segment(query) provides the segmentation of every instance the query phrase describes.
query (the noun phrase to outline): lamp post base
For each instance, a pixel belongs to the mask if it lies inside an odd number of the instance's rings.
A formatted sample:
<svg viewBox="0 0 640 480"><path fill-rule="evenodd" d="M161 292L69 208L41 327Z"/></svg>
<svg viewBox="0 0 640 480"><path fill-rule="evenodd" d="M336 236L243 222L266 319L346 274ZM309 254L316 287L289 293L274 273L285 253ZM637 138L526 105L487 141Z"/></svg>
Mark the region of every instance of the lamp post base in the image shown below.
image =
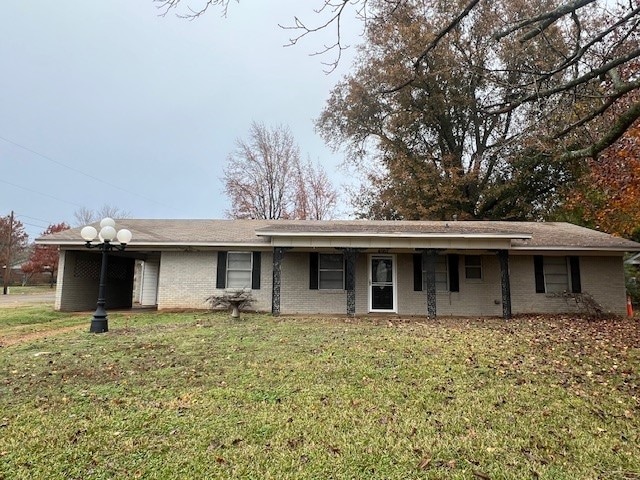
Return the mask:
<svg viewBox="0 0 640 480"><path fill-rule="evenodd" d="M103 333L108 332L108 319L106 315L102 316L98 316L94 315L91 322L90 329L90 333Z"/></svg>
<svg viewBox="0 0 640 480"><path fill-rule="evenodd" d="M96 318L94 317L91 322L90 331L90 333L103 333L108 332L108 319L106 318Z"/></svg>

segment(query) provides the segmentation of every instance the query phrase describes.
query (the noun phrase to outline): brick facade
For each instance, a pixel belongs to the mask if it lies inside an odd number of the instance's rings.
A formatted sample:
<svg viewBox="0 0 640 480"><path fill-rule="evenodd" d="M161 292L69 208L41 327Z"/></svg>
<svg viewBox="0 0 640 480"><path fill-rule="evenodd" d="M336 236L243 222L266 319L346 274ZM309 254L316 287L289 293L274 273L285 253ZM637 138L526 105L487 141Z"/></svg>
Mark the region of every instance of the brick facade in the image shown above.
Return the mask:
<svg viewBox="0 0 640 480"><path fill-rule="evenodd" d="M188 309L207 309L206 297L223 291L216 288L218 251L163 251L158 254L160 263L157 285L148 285L144 288L157 288L157 306L159 310ZM503 316L500 262L495 252L481 255L482 279L465 279L464 254L458 263L459 291L438 291L436 295L437 316ZM344 289L330 290L309 289L310 262L308 251L287 251L282 262L281 293L281 314L334 314L343 315L347 313L347 293ZM96 274L100 256L92 252L61 250L55 304L55 309L68 311L91 310L95 308L98 285ZM591 295L607 312L624 315L626 298L622 255L584 255L579 257L582 292ZM533 255L516 253L509 256L511 303L513 314L575 312L579 310L574 299L543 293L536 293ZM394 254L396 276L397 300L396 310L399 315L427 316L427 291L414 291L413 252ZM261 250L260 289L253 291L255 310L271 312L273 250ZM356 257L355 315L369 314L369 253L359 252ZM107 291L108 308L130 304L132 296L132 281L128 277L109 280ZM134 260L125 258L112 258L110 265L121 268Z"/></svg>
<svg viewBox="0 0 640 480"><path fill-rule="evenodd" d="M216 278L218 255L218 251L210 251L206 252L163 252L161 257L158 290L158 310L177 309L208 309L206 299L212 295L220 294L224 291L216 288ZM260 311L270 311L271 307L272 259L272 252L262 252L261 261L260 289L252 292L255 301L254 308Z"/></svg>

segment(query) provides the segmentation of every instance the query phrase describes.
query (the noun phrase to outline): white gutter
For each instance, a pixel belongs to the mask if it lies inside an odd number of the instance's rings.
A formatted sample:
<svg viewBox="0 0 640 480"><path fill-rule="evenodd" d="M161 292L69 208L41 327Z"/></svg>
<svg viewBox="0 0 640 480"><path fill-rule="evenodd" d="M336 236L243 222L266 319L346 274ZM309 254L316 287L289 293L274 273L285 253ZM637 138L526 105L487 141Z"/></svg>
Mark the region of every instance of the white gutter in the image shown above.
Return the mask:
<svg viewBox="0 0 640 480"><path fill-rule="evenodd" d="M454 234L442 233L426 233L394 232L381 233L371 232L288 232L284 233L271 231L256 231L256 235L260 236L279 237L364 237L391 238L435 238L439 239L448 238L473 239L517 239L528 240L532 239L532 234L464 234L458 233Z"/></svg>
<svg viewBox="0 0 640 480"><path fill-rule="evenodd" d="M530 246L520 247L512 247L508 250L513 251L579 251L618 252L622 253L640 251L640 249L631 249L624 247L581 247L567 245L563 246L548 246L534 247Z"/></svg>
<svg viewBox="0 0 640 480"><path fill-rule="evenodd" d="M262 243L218 242L133 242L127 244L127 248L139 248L162 247L178 247L182 248L191 247L254 247L258 248L271 247L270 243L260 242ZM35 243L45 245L58 245L62 247L66 247L71 246L76 247L85 246L87 242L71 240L61 241L37 240ZM119 243L114 242L114 246Z"/></svg>

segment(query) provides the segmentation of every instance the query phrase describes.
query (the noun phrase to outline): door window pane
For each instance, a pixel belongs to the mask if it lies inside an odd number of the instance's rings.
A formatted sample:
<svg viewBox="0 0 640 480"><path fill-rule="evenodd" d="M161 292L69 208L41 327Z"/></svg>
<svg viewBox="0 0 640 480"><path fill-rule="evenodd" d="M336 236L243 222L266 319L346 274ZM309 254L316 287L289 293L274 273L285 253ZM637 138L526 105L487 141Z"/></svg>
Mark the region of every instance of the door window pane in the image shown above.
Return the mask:
<svg viewBox="0 0 640 480"><path fill-rule="evenodd" d="M372 261L372 270L373 282L378 283L392 283L392 265L390 259L386 259L374 258Z"/></svg>

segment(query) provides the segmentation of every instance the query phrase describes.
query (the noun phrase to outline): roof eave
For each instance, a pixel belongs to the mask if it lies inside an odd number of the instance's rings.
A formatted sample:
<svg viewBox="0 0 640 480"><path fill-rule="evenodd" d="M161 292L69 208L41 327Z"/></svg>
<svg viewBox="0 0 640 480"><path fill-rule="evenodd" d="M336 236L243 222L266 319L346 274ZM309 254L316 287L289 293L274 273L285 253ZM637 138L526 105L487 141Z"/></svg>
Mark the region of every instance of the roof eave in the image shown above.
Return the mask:
<svg viewBox="0 0 640 480"><path fill-rule="evenodd" d="M532 240L532 234L476 234L454 233L422 233L400 232L313 232L309 231L301 232L285 232L277 231L257 230L255 234L259 236L278 237L351 237L402 238L430 238L441 239L448 238L471 239L503 239Z"/></svg>
<svg viewBox="0 0 640 480"><path fill-rule="evenodd" d="M630 252L640 252L640 248L632 249L625 247L620 247L592 246L586 247L582 246L560 245L555 246L512 246L509 250L516 251L568 251L566 250L575 251L582 251L587 252L587 251L627 253Z"/></svg>
<svg viewBox="0 0 640 480"><path fill-rule="evenodd" d="M270 247L270 243L260 242L133 242L126 245L131 249L149 248L159 248L166 247L185 248L192 247L196 248L215 247L232 247L261 248ZM70 241L42 241L36 240L36 244L49 245L57 245L61 247L85 247L86 242Z"/></svg>

